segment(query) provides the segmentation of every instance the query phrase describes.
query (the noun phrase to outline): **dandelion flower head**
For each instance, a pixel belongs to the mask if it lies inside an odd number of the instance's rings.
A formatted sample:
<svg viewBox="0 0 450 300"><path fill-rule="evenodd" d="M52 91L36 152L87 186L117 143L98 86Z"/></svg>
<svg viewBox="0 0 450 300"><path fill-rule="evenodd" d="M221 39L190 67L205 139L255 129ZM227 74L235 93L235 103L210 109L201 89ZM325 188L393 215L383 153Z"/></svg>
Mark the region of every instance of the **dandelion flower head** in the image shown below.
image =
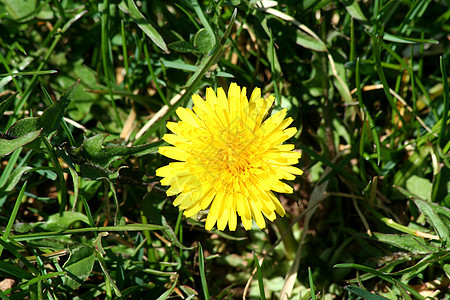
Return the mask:
<svg viewBox="0 0 450 300"><path fill-rule="evenodd" d="M268 113L274 101L274 97L262 98L260 89L255 87L248 101L246 87L240 88L237 84L231 83L227 96L222 88L218 88L217 95L211 87L206 90L206 101L198 95L192 95L193 110L181 107L176 110L180 122L167 122L167 128L173 133L164 135L163 139L173 146L161 146L158 153L177 161L157 169L156 175L162 177L161 184L170 187L167 191L168 196L178 195L172 204L183 210L186 217L192 217L201 211L209 208L205 228L210 231L216 223L219 230L224 230L227 225L232 232L236 229L239 215L246 230L251 230L253 219L260 228L265 228L265 217L271 221L275 220L277 212L280 216L285 216L285 210L274 193L293 193L293 188L281 180L294 180L296 175L301 175L303 171L293 166L298 163L301 154L294 151L294 144L282 144L297 132L295 127L287 128L293 122L292 118L286 118L286 108L267 118Z"/></svg>

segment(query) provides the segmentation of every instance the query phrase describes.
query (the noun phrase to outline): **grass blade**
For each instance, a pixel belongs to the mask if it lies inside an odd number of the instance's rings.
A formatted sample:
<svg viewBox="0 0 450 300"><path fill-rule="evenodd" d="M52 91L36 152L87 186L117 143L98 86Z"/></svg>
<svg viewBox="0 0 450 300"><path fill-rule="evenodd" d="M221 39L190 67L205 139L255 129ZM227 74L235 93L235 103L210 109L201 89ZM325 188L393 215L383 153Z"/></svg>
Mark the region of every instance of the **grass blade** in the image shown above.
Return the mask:
<svg viewBox="0 0 450 300"><path fill-rule="evenodd" d="M206 279L205 267L204 262L204 256L203 249L200 243L198 245L199 264L199 268L201 280L202 287L205 300L209 300L210 299L209 294L208 287Z"/></svg>

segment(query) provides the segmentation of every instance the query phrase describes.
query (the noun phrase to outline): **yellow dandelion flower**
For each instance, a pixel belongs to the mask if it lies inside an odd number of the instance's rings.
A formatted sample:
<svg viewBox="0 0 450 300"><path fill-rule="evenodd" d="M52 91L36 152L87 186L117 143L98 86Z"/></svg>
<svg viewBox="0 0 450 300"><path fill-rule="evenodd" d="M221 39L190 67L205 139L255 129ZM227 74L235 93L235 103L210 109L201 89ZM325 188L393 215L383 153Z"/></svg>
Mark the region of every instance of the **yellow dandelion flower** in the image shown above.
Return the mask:
<svg viewBox="0 0 450 300"><path fill-rule="evenodd" d="M168 196L178 195L173 204L183 210L187 218L209 208L205 228L210 231L216 223L219 230L224 230L228 224L229 229L233 231L237 228L237 212L246 230L251 230L253 219L260 228L265 228L264 216L272 222L276 217L275 211L281 216L285 216L285 210L273 192L284 193L292 193L293 189L281 180L294 180L296 175L301 175L303 171L293 166L298 163L301 154L293 151L294 144L282 144L297 132L296 128L287 128L293 122L292 118L285 118L287 110L283 109L270 117L266 118L274 100L273 96L263 99L259 88L254 88L249 101L246 95L246 87L241 88L232 82L227 96L223 89L219 88L216 94L211 87L206 90L206 101L198 95L192 96L194 106L192 110L180 107L176 112L181 121L167 123L167 128L173 133L164 135L163 139L173 146L161 146L158 152L177 161L156 170L156 175L163 178L160 184L171 187L166 191Z"/></svg>

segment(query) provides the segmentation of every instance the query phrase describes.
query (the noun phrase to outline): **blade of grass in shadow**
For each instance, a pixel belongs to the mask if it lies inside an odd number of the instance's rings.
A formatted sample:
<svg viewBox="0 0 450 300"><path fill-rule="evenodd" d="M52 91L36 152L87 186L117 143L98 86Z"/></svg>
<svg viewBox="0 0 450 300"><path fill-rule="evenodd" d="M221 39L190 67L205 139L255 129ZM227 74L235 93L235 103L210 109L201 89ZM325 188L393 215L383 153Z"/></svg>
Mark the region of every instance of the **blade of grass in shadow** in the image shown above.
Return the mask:
<svg viewBox="0 0 450 300"><path fill-rule="evenodd" d="M382 42L380 38L372 36L373 44L373 50L375 58L376 65L376 69L381 82L383 86L384 91L388 101L391 106L392 109L401 121L403 127L404 127L408 126L403 117L400 113L392 96L389 89L389 86L386 79L384 72L382 68L381 59L381 46L383 42Z"/></svg>
<svg viewBox="0 0 450 300"><path fill-rule="evenodd" d="M178 101L171 106L167 108L167 112L157 121L141 136L134 142L134 145L138 145L144 143L156 130L162 126L169 117L173 114L175 110L191 96L197 88L203 78L203 76L210 68L213 65L218 61L222 53L222 50L234 24L237 14L237 9L235 9L231 18L228 26L226 31L223 36L216 50L213 54L206 56L198 67L196 71L188 81L186 85L188 86L186 92L182 95Z"/></svg>
<svg viewBox="0 0 450 300"><path fill-rule="evenodd" d="M43 232L27 234L19 235L11 235L10 238L17 242L22 241L39 239L55 237L63 235L68 235L84 233L93 232L107 232L114 231L112 232L123 231L140 231L149 230L147 231L156 230L163 230L168 228L163 226L151 224L127 224L129 225L116 226L94 227L85 228L71 229L59 231Z"/></svg>
<svg viewBox="0 0 450 300"><path fill-rule="evenodd" d="M123 127L123 123L119 115L112 92L112 88L111 83L114 77L112 74L112 70L114 69L113 62L111 55L112 52L111 47L111 43L109 39L109 21L110 9L109 0L104 0L101 5L102 9L101 14L101 51L103 67L104 75L106 79L107 88L109 93L111 105L115 114L116 120L119 123L120 127Z"/></svg>
<svg viewBox="0 0 450 300"><path fill-rule="evenodd" d="M356 84L355 82L358 101L358 103L362 111L367 117L374 142L376 146L377 162L378 166L380 164L381 156L381 147L380 142L377 131L376 130L375 124L372 118L368 112L366 107L363 101L361 89L360 76L360 72L359 68L360 64L360 60L358 56L356 63L356 71L355 78Z"/></svg>
<svg viewBox="0 0 450 300"><path fill-rule="evenodd" d="M446 132L448 128L446 127L449 109L449 101L448 97L449 91L445 63L445 59L442 55L440 58L440 66L442 75L443 89L443 98L444 102L442 116L442 126L439 135L438 142L439 140L439 144L443 149L448 141L447 133Z"/></svg>
<svg viewBox="0 0 450 300"><path fill-rule="evenodd" d="M350 286L352 285L348 286L345 286L344 289L363 298L363 299L370 300L382 300L389 299L373 293L367 291L360 288L356 286Z"/></svg>
<svg viewBox="0 0 450 300"><path fill-rule="evenodd" d="M309 156L314 158L323 163L341 175L345 177L350 180L358 186L361 190L364 189L364 184L356 177L338 165L335 164L321 155L310 149L306 146L307 145L297 143L296 146L303 151Z"/></svg>
<svg viewBox="0 0 450 300"><path fill-rule="evenodd" d="M373 274L382 279L392 284L393 284L397 285L404 296L406 295L409 296L406 292L407 291L408 292L416 298L414 299L419 299L424 300L425 298L416 291L416 290L409 286L395 279L390 276L383 273L374 269L362 265L351 263L341 263L343 264L338 264L333 267L336 268L352 268L356 269Z"/></svg>
<svg viewBox="0 0 450 300"><path fill-rule="evenodd" d="M261 268L257 257L255 253L253 251L254 263L256 265L257 271L258 283L260 294L260 299L265 300L264 284L262 274Z"/></svg>
<svg viewBox="0 0 450 300"><path fill-rule="evenodd" d="M198 245L199 264L199 268L201 280L202 287L205 300L209 300L210 299L209 294L206 278L204 262L204 256L203 249L200 243Z"/></svg>
<svg viewBox="0 0 450 300"><path fill-rule="evenodd" d="M24 195L27 184L27 182L25 182L21 189L17 198L15 204L11 213L6 227L3 233L2 238L3 241L7 241L13 225L15 221L21 202ZM0 257L1 255L3 250L3 246L0 246Z"/></svg>

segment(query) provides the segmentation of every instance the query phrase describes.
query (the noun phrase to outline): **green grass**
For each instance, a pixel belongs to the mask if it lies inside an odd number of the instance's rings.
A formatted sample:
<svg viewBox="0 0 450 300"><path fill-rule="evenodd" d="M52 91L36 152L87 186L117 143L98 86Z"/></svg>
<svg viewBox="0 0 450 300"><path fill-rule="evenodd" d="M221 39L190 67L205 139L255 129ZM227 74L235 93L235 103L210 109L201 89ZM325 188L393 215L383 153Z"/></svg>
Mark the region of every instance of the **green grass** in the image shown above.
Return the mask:
<svg viewBox="0 0 450 300"><path fill-rule="evenodd" d="M450 280L450 125L448 75L450 68L450 15L447 1L415 0L405 1L263 1L266 7L256 1L72 1L3 0L0 4L0 288L1 299L182 299L297 299L419 299L432 298L447 299ZM185 219L159 184L154 170L170 161L157 153L167 120L176 120L175 108L190 106L193 92L204 96L206 87L227 87L232 82L276 96L273 112L286 108L300 132L291 140L303 154L299 167L306 171L293 182L294 194L279 196L288 214L263 230L205 231L203 220Z"/></svg>

